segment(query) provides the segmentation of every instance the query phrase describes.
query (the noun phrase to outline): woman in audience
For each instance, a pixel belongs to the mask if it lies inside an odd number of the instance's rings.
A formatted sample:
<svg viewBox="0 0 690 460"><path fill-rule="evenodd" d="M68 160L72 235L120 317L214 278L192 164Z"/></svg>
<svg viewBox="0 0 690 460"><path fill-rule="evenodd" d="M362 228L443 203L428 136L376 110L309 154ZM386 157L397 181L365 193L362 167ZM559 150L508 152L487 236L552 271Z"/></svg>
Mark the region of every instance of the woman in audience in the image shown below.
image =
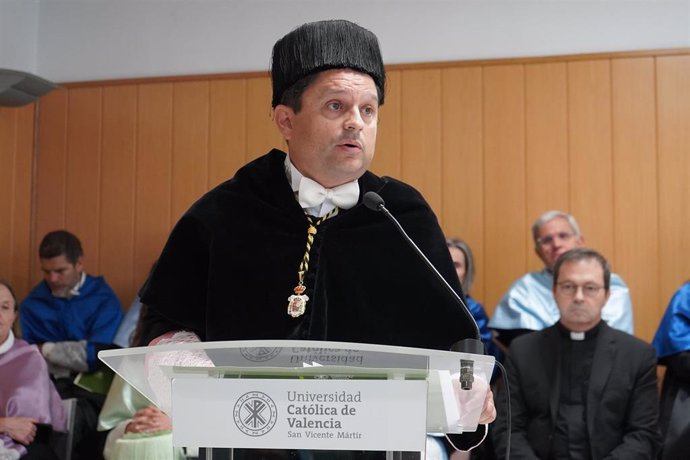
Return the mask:
<svg viewBox="0 0 690 460"><path fill-rule="evenodd" d="M50 378L45 361L37 348L14 336L12 329L18 313L16 298L9 284L0 281L0 376L0 460L50 460L58 458L47 441L52 430L65 431L65 417L62 402Z"/></svg>
<svg viewBox="0 0 690 460"><path fill-rule="evenodd" d="M500 350L493 340L493 331L488 328L488 317L482 305L471 297L470 293L473 286L475 271L475 265L472 251L466 242L458 238L446 240L447 245L466 299L467 305L479 328L481 339L487 353L492 355L498 360L503 358ZM494 458L490 439L488 438L481 446L469 452L462 452L447 448L450 460L482 460Z"/></svg>
<svg viewBox="0 0 690 460"><path fill-rule="evenodd" d="M493 341L493 333L488 327L488 318L483 306L471 297L470 293L473 286L475 271L475 266L472 252L467 243L460 239L456 238L446 240L455 268L466 298L466 303L480 330L481 339L484 344L486 352L499 359L500 355L500 351Z"/></svg>
<svg viewBox="0 0 690 460"><path fill-rule="evenodd" d="M109 430L103 454L105 460L180 460L185 458L181 449L172 447L172 426L169 416L153 405L138 391L118 376L115 376L99 417L99 431L105 431ZM146 306L139 303L140 310L136 314L136 326L128 345L135 346L139 345L141 322L137 320L141 312L146 310Z"/></svg>

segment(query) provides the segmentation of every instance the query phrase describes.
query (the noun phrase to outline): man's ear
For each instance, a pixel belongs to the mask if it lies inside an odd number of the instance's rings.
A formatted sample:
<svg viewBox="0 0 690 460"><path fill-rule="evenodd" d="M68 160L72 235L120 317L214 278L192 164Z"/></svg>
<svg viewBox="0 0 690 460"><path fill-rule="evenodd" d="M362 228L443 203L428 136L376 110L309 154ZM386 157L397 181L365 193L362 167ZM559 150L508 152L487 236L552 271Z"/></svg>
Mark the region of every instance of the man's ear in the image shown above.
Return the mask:
<svg viewBox="0 0 690 460"><path fill-rule="evenodd" d="M293 109L285 105L280 104L274 108L274 121L283 138L289 141L293 130L292 119L294 115Z"/></svg>
<svg viewBox="0 0 690 460"><path fill-rule="evenodd" d="M535 253L540 260L545 263L545 258L541 249L538 243L535 242L535 246L534 249Z"/></svg>
<svg viewBox="0 0 690 460"><path fill-rule="evenodd" d="M74 265L75 268L77 272L81 273L83 270L83 256L79 256Z"/></svg>
<svg viewBox="0 0 690 460"><path fill-rule="evenodd" d="M580 247L584 247L585 245L585 239L584 235L580 235L577 240L578 242Z"/></svg>

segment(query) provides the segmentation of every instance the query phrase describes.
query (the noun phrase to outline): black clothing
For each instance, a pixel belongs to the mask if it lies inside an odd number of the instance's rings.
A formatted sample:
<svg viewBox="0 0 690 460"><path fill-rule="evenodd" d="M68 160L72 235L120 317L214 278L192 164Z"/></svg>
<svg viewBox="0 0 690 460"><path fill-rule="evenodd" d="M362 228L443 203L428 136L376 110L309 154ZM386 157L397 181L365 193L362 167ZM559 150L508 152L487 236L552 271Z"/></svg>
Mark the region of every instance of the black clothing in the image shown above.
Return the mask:
<svg viewBox="0 0 690 460"><path fill-rule="evenodd" d="M304 315L294 318L287 314L288 299L298 281L298 268L305 252L308 222L292 190L286 174L284 153L275 149L240 169L233 178L210 191L194 204L176 225L142 294L142 300L149 308L143 319L144 343L166 332L183 329L194 331L203 341L278 339L321 340L392 345L447 350L458 340L475 337L475 329L458 305L383 215L366 208L361 202L363 194L372 190L381 195L390 211L454 289L463 295L441 230L434 214L420 194L411 187L391 178L380 178L367 171L360 179L360 204L321 223L316 233L304 282L309 299ZM471 446L480 440L484 430L480 428L478 432L461 436ZM380 458L383 452L351 454L359 458ZM313 458L333 458L333 453L323 452ZM243 458L262 458L254 454L238 453Z"/></svg>
<svg viewBox="0 0 690 460"><path fill-rule="evenodd" d="M86 390L74 384L72 378L63 378L54 380L55 386L62 399L76 398L77 402L74 416L73 447L73 460L98 460L103 458L103 451L108 432L97 431L98 417L105 401L105 395Z"/></svg>
<svg viewBox="0 0 690 460"><path fill-rule="evenodd" d="M660 460L680 460L688 458L690 450L690 350L660 358L659 363L668 366L663 381L660 411L660 427L664 436L664 440Z"/></svg>
<svg viewBox="0 0 690 460"><path fill-rule="evenodd" d="M551 458L555 460L590 460L590 447L587 435L586 416L587 392L595 349L598 326L583 334L580 340L571 339L571 332L557 322L557 327L562 336L560 398L557 414Z"/></svg>
<svg viewBox="0 0 690 460"><path fill-rule="evenodd" d="M505 349L509 348L512 341L516 338L520 336L528 333L535 332L534 330L526 329L494 329L497 333L496 340L502 344Z"/></svg>
<svg viewBox="0 0 690 460"><path fill-rule="evenodd" d="M309 269L305 276L306 294L309 298L304 316L293 318L287 315L288 299L298 281L297 271L305 250L308 223L289 185L284 166L285 154L276 149L239 170L234 178L211 190L191 207L174 228L142 295L142 302L151 308L144 318L145 343L167 331L183 329L194 331L202 340L304 339L383 344L448 350L458 340L474 336L474 329L458 306L384 216L360 204L325 221L319 226L310 255ZM378 177L368 171L359 179L361 195L372 189L383 197L388 208L457 292L461 291L440 227L431 209L416 190L394 179Z"/></svg>
<svg viewBox="0 0 690 460"><path fill-rule="evenodd" d="M658 427L658 401L655 351L650 345L626 333L612 328L602 321L598 327L588 383L586 389L584 414L591 459L649 460L656 458L660 445L660 435ZM563 374L562 366L564 337L557 324L543 330L519 337L512 342L505 365L510 387L511 411L511 458L538 458L543 460L552 459L561 394ZM497 458L503 458L507 439L506 410L498 407L498 415L493 431ZM497 404L503 403L503 395L497 395Z"/></svg>

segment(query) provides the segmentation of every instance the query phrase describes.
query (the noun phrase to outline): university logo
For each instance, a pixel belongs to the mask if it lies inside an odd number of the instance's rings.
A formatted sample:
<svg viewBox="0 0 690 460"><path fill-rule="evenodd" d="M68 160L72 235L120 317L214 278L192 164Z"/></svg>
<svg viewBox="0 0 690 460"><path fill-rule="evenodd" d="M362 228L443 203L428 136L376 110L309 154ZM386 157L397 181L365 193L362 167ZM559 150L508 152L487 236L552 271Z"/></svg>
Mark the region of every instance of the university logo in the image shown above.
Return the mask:
<svg viewBox="0 0 690 460"><path fill-rule="evenodd" d="M244 394L236 401L233 411L234 420L239 430L248 435L253 437L262 436L269 432L275 425L277 421L277 409L275 403L269 396L262 392L253 391Z"/></svg>
<svg viewBox="0 0 690 460"><path fill-rule="evenodd" d="M240 351L243 357L249 361L256 362L263 362L268 361L272 359L278 355L282 349L281 347L274 348L262 347L254 347L250 348L240 348Z"/></svg>

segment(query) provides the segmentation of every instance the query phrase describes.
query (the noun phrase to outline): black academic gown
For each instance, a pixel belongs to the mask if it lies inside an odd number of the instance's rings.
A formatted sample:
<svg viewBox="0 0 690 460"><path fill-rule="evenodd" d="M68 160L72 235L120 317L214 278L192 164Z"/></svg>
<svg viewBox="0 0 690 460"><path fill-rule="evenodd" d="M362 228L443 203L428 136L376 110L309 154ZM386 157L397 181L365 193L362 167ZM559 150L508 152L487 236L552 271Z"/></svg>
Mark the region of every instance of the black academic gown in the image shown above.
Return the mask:
<svg viewBox="0 0 690 460"><path fill-rule="evenodd" d="M287 314L288 299L298 281L298 268L305 251L308 222L289 184L284 166L285 154L277 149L240 168L233 178L207 193L192 206L176 225L142 294L142 301L151 308L144 320L145 341L172 330L193 330L203 341L274 339L322 340L393 345L448 350L455 341L475 336L473 326L457 304L384 216L365 207L361 202L362 195L371 189L381 195L387 207L456 291L461 291L438 221L429 206L415 189L396 180L366 172L360 179L360 203L350 210L342 211L318 227L305 280L309 299L304 315L294 319Z"/></svg>
<svg viewBox="0 0 690 460"><path fill-rule="evenodd" d="M446 350L456 341L473 336L472 326L459 307L382 214L369 210L362 203L320 224L316 235L305 280L309 299L304 316L293 318L287 315L288 299L298 281L298 268L305 251L308 223L288 183L284 165L285 154L276 149L239 170L234 178L213 189L194 204L175 226L142 295L142 301L154 311L144 319L148 340L168 331L183 328L194 331L204 340L296 339L340 341L406 346ZM360 179L361 194L373 189L383 197L388 208L457 292L461 291L440 227L432 211L417 191L401 182L367 172Z"/></svg>

